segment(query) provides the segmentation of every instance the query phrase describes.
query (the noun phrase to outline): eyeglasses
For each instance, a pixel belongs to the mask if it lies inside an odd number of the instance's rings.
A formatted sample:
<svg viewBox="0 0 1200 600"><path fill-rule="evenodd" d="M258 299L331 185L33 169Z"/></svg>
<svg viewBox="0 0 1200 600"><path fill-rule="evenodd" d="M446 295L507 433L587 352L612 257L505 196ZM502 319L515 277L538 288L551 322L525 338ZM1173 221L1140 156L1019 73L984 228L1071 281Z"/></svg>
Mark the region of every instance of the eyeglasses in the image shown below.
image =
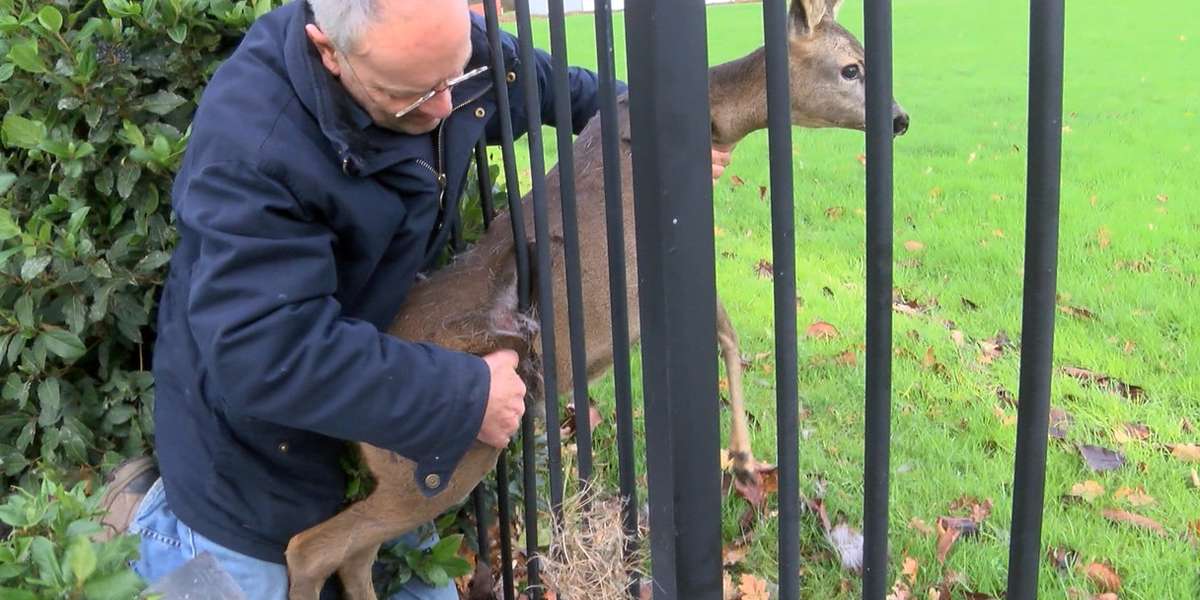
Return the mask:
<svg viewBox="0 0 1200 600"><path fill-rule="evenodd" d="M485 65L453 78L445 82L442 86L430 90L417 100L403 109L394 114L394 119L399 119L420 107L438 94L451 89L455 86L463 82L486 72L489 67Z"/></svg>

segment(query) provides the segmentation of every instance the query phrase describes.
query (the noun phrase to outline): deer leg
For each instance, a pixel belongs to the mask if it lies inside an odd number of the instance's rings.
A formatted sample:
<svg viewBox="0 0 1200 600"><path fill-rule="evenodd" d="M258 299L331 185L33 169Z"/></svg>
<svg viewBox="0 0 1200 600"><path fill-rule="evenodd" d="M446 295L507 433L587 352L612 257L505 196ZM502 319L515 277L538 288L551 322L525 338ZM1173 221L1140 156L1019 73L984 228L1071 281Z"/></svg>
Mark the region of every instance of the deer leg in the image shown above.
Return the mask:
<svg viewBox="0 0 1200 600"><path fill-rule="evenodd" d="M357 503L326 521L293 537L288 544L286 555L289 577L289 600L318 600L320 591L326 580L336 571L343 575L342 582L350 590L371 589L370 568L381 543L399 534L395 524L379 522L373 515L386 514L386 500L377 488L371 496ZM347 596L356 600L360 598L374 599L374 592L370 591L368 596ZM358 577L365 572L365 584L345 574Z"/></svg>
<svg viewBox="0 0 1200 600"><path fill-rule="evenodd" d="M347 558L338 570L338 574L343 586L343 597L347 600L377 600L372 581L372 568L378 554L379 544L375 544Z"/></svg>
<svg viewBox="0 0 1200 600"><path fill-rule="evenodd" d="M757 473L749 436L742 380L743 371L737 334L722 303L718 299L717 306L717 327L720 352L725 363L729 386L731 413L730 457L732 461L735 476L743 481L747 481L756 477Z"/></svg>

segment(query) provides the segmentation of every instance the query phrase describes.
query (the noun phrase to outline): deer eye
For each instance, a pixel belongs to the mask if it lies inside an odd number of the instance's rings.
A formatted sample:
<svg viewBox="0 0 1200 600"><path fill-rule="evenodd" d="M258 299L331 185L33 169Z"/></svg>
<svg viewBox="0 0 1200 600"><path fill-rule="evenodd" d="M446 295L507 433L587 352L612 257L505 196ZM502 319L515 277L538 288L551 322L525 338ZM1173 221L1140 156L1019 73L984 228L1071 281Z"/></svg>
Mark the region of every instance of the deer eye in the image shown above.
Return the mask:
<svg viewBox="0 0 1200 600"><path fill-rule="evenodd" d="M858 65L852 65L845 66L841 71L841 76L847 80L854 80L859 78L861 74L861 71Z"/></svg>

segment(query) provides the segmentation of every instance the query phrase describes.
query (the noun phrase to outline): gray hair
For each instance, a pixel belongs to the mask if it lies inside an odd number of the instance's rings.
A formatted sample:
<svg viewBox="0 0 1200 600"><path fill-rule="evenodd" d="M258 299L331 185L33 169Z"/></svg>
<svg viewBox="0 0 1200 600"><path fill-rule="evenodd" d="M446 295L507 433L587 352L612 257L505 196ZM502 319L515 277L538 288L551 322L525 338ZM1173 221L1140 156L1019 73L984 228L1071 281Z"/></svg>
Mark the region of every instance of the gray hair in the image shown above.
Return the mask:
<svg viewBox="0 0 1200 600"><path fill-rule="evenodd" d="M336 48L344 52L355 51L360 37L369 25L377 21L379 16L379 0L307 0L313 11L315 23L330 39Z"/></svg>

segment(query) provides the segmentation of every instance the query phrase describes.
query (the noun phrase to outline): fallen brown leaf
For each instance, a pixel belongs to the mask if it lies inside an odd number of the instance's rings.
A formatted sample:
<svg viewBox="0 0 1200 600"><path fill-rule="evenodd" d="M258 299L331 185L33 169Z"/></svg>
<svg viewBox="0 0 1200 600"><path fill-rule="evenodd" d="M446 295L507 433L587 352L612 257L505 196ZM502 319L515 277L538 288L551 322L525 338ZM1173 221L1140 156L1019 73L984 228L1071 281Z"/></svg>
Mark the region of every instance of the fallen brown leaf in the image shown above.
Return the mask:
<svg viewBox="0 0 1200 600"><path fill-rule="evenodd" d="M765 201L769 189L765 186L759 185L759 195L760 201Z"/></svg>
<svg viewBox="0 0 1200 600"><path fill-rule="evenodd" d="M738 596L738 592L733 582L731 574L725 571L722 578L723 593L722 600L737 600Z"/></svg>
<svg viewBox="0 0 1200 600"><path fill-rule="evenodd" d="M1103 592L1118 592L1121 588L1121 580L1113 568L1105 564L1097 562L1093 562L1084 566L1083 570L1087 578L1100 588Z"/></svg>
<svg viewBox="0 0 1200 600"><path fill-rule="evenodd" d="M909 527L927 536L932 535L935 533L933 528L931 527L921 519L917 517L913 517L909 523Z"/></svg>
<svg viewBox="0 0 1200 600"><path fill-rule="evenodd" d="M914 240L909 240L904 243L904 247L907 251L915 253L920 251L924 249L925 245L921 242Z"/></svg>
<svg viewBox="0 0 1200 600"><path fill-rule="evenodd" d="M755 272L760 278L767 279L773 279L773 266L771 262L765 259L760 259L755 266Z"/></svg>
<svg viewBox="0 0 1200 600"><path fill-rule="evenodd" d="M740 578L740 582L738 588L742 600L769 600L768 590L766 581L749 574L743 574Z"/></svg>
<svg viewBox="0 0 1200 600"><path fill-rule="evenodd" d="M1135 488L1123 487L1114 492L1114 498L1118 500L1123 500L1133 506L1137 507L1146 506L1154 504L1156 500L1146 492L1142 485Z"/></svg>
<svg viewBox="0 0 1200 600"><path fill-rule="evenodd" d="M1095 480L1088 480L1073 485L1069 494L1070 496L1077 497L1090 502L1104 495L1105 491L1104 486Z"/></svg>
<svg viewBox="0 0 1200 600"><path fill-rule="evenodd" d="M1143 441L1150 437L1151 431L1148 426L1140 423L1127 422L1117 427L1114 431L1114 439L1121 444L1126 444L1132 441Z"/></svg>
<svg viewBox="0 0 1200 600"><path fill-rule="evenodd" d="M1173 457L1186 462L1200 462L1200 445L1192 444L1176 444L1167 446L1171 448Z"/></svg>
<svg viewBox="0 0 1200 600"><path fill-rule="evenodd" d="M1070 570L1077 562L1079 557L1077 552L1069 548L1063 547L1050 547L1047 551L1047 558L1054 567L1064 571Z"/></svg>
<svg viewBox="0 0 1200 600"><path fill-rule="evenodd" d="M1195 488L1200 489L1200 475L1194 467L1191 471L1191 479L1193 484Z"/></svg>
<svg viewBox="0 0 1200 600"><path fill-rule="evenodd" d="M954 543L963 535L972 535L978 532L978 524L970 518L939 517L936 524L938 533L937 548L937 556L938 562L944 564L947 555Z"/></svg>
<svg viewBox="0 0 1200 600"><path fill-rule="evenodd" d="M838 337L840 334L836 327L829 323L822 321L818 321L811 324L806 330L806 335L811 338L822 339L832 339Z"/></svg>
<svg viewBox="0 0 1200 600"><path fill-rule="evenodd" d="M831 220L837 220L843 217L845 213L845 207L839 206L834 206L826 209L825 212L826 217Z"/></svg>
<svg viewBox="0 0 1200 600"><path fill-rule="evenodd" d="M906 555L903 560L902 569L902 575L907 578L910 584L915 585L916 579L919 569L919 564L916 559Z"/></svg>
<svg viewBox="0 0 1200 600"><path fill-rule="evenodd" d="M857 162L861 165L865 167L866 165L866 155L864 154L858 154L856 157Z"/></svg>
<svg viewBox="0 0 1200 600"><path fill-rule="evenodd" d="M734 187L738 187L745 184L745 181L740 177L736 175L732 175L730 178L731 186Z"/></svg>
<svg viewBox="0 0 1200 600"><path fill-rule="evenodd" d="M852 347L838 355L835 359L836 363L847 366L855 366L857 363L857 353Z"/></svg>
<svg viewBox="0 0 1200 600"><path fill-rule="evenodd" d="M1066 435L1073 421L1073 417L1063 409L1056 407L1052 407L1049 416L1049 426L1048 433L1051 438L1062 440L1066 440Z"/></svg>
<svg viewBox="0 0 1200 600"><path fill-rule="evenodd" d="M1194 425L1191 422L1187 417L1183 417L1180 422L1180 426L1181 430L1185 433L1194 433L1195 431Z"/></svg>
<svg viewBox="0 0 1200 600"><path fill-rule="evenodd" d="M1082 382L1094 385L1106 391L1118 394L1127 399L1134 401L1142 399L1146 392L1141 386L1131 385L1106 375L1099 374L1083 368L1067 366L1062 369L1063 373Z"/></svg>
<svg viewBox="0 0 1200 600"><path fill-rule="evenodd" d="M1147 517L1121 510L1111 509L1107 509L1101 512L1104 517L1114 522L1125 523L1141 528L1153 531L1161 536L1165 536L1166 532L1162 525L1156 521Z"/></svg>
<svg viewBox="0 0 1200 600"><path fill-rule="evenodd" d="M723 547L722 552L722 562L725 567L733 566L741 562L747 555L749 549L746 545L731 544Z"/></svg>
<svg viewBox="0 0 1200 600"><path fill-rule="evenodd" d="M1061 305L1057 307L1059 311L1069 316L1075 317L1087 320L1096 320L1096 315L1088 309L1071 306Z"/></svg>
<svg viewBox="0 0 1200 600"><path fill-rule="evenodd" d="M1097 240L1101 249L1105 249L1109 247L1111 243L1111 231L1105 226L1101 226L1097 233Z"/></svg>

